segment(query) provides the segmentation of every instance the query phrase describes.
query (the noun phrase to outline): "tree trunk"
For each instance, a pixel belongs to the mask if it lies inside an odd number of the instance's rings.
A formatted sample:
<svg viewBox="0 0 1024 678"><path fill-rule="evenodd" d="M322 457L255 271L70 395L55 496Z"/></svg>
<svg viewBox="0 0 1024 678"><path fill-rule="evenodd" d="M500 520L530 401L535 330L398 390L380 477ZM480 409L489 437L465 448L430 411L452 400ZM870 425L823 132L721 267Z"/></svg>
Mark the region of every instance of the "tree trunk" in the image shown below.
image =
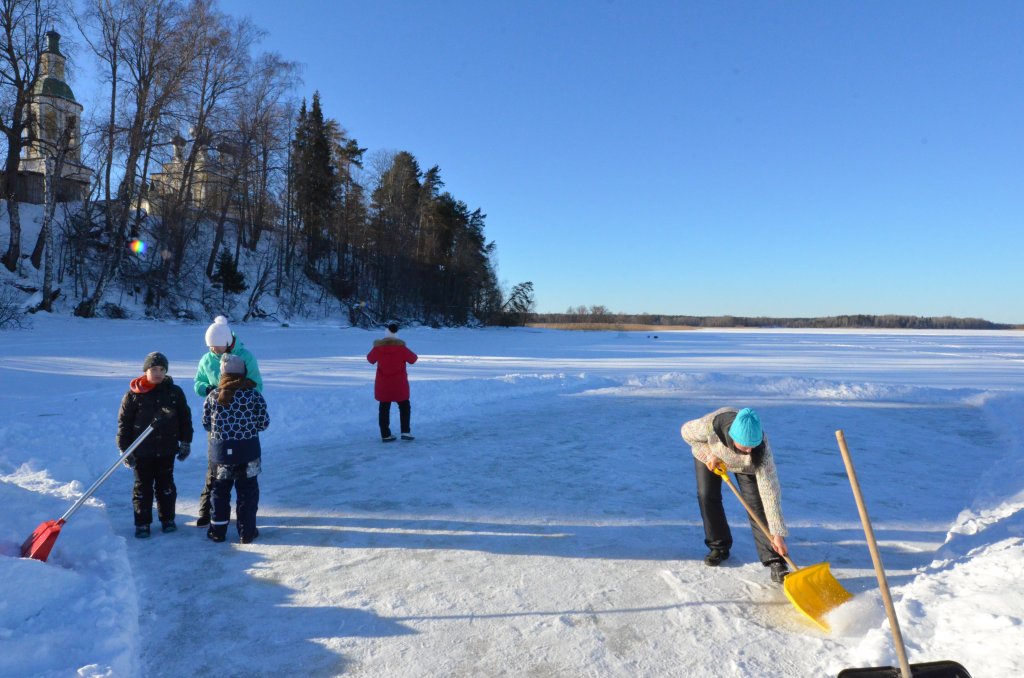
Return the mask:
<svg viewBox="0 0 1024 678"><path fill-rule="evenodd" d="M8 249L0 261L11 272L17 271L21 254L21 227L18 201L22 198L17 192L17 181L21 155L24 144L33 138L33 130L29 127L27 140L23 135L26 129L25 108L29 103L38 75L38 62L36 58L41 42L43 26L48 19L41 13L37 2L34 8L27 3L4 2L3 7L3 33L0 37L3 47L0 63L4 75L5 103L10 107L5 109L5 117L0 120L0 126L5 138L7 155L4 164L3 198L7 199L10 234Z"/></svg>
<svg viewBox="0 0 1024 678"><path fill-rule="evenodd" d="M125 165L126 169L118 191L119 213L116 220L112 225L114 231L111 235L111 249L101 267L100 275L95 283L92 295L80 303L76 308L74 314L81 317L94 317L97 309L108 284L114 277L120 266L124 254L128 223L136 199L135 180L137 175L139 161L143 154L145 141L144 116L141 110L137 110L133 126L129 132L130 143ZM144 102L147 95L141 95Z"/></svg>
<svg viewBox="0 0 1024 678"><path fill-rule="evenodd" d="M42 243L45 256L45 265L43 283L43 297L39 309L48 312L52 312L52 301L51 297L52 283L52 223L56 202L56 186L59 181L63 163L61 157L59 161L48 157L45 162L44 185L44 216L39 239ZM33 260L33 264L38 270L39 264ZM39 242L36 249L40 249Z"/></svg>
<svg viewBox="0 0 1024 678"><path fill-rule="evenodd" d="M15 140L11 134L6 135L8 154L5 164L3 187L3 196L7 201L7 208L9 220L10 238L7 251L0 262L11 272L16 272L21 254L21 233L19 197L16 187L17 177L20 164L20 156L22 148L21 135L22 125L16 125L13 129L17 129L18 136ZM14 116L20 116L23 110L21 106L14 106Z"/></svg>
<svg viewBox="0 0 1024 678"><path fill-rule="evenodd" d="M10 239L7 251L3 257L2 262L7 269L12 272L16 271L21 252L20 247L21 233L19 204L16 199L7 199L7 207L10 229Z"/></svg>
<svg viewBox="0 0 1024 678"><path fill-rule="evenodd" d="M217 255L223 240L228 211L230 207L231 201L230 197L233 193L240 173L237 170L233 175L230 183L224 195L215 231L214 241L206 268L206 275L208 279L212 277Z"/></svg>

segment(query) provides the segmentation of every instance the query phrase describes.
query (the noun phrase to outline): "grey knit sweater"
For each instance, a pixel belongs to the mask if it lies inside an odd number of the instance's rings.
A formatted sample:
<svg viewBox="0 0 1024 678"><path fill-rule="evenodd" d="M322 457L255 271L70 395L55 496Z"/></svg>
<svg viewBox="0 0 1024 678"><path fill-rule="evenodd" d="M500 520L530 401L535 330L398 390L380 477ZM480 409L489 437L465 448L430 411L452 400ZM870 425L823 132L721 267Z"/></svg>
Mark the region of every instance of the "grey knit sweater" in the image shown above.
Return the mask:
<svg viewBox="0 0 1024 678"><path fill-rule="evenodd" d="M759 468L755 468L750 455L739 454L722 442L715 431L713 424L715 417L726 412L736 412L736 408L721 408L702 417L685 423L681 428L682 439L691 446L693 456L705 464L712 455L724 462L731 473L754 474L765 511L769 530L773 535L784 536L788 535L781 509L781 491L776 468L767 434L763 437L765 448L762 462Z"/></svg>

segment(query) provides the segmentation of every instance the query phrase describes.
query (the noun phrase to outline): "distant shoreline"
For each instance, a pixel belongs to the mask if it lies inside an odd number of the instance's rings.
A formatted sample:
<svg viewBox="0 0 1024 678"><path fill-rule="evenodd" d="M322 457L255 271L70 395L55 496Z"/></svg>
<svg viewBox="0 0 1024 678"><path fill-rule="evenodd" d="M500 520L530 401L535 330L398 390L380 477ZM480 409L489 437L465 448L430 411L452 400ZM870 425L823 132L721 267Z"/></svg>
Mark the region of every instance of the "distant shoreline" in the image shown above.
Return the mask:
<svg viewBox="0 0 1024 678"><path fill-rule="evenodd" d="M876 330L881 332L902 331L912 332L925 330L944 331L1024 331L1024 326L1010 326L995 328L945 328L941 327L927 328L862 327L829 327L825 326L809 327L790 327L778 325L754 326L726 326L704 327L673 325L657 325L598 323L531 323L524 325L529 328L577 331L663 332L713 330L768 330L775 329L798 330Z"/></svg>
<svg viewBox="0 0 1024 678"><path fill-rule="evenodd" d="M920 330L924 329L943 330L1022 330L1024 325L994 323L980 318L924 317L893 315L853 315L807 318L780 318L725 316L702 317L688 316L609 314L600 317L572 314L535 314L526 323L529 327L585 331L615 330L620 331L680 331L700 329L839 329Z"/></svg>
<svg viewBox="0 0 1024 678"><path fill-rule="evenodd" d="M591 323L560 323L530 322L525 326L535 328L580 331L683 331L703 329L698 327L679 325L655 325L612 323L601 323L597 322Z"/></svg>

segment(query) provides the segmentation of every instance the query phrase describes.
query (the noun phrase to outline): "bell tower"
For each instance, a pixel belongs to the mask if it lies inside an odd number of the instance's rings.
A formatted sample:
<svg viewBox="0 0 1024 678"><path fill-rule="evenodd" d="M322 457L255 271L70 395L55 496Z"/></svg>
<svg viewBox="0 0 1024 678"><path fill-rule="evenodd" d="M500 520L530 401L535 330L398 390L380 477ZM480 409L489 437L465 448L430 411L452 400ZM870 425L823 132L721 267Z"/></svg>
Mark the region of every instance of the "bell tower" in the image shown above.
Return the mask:
<svg viewBox="0 0 1024 678"><path fill-rule="evenodd" d="M57 200L62 201L81 199L87 191L93 171L81 165L81 115L84 107L75 100L73 92L65 80L66 57L60 51L60 34L52 30L46 33L47 43L46 49L40 54L39 74L27 112L32 142L25 147L20 167L30 185L36 183L34 175L41 179L47 158L56 156L62 144L66 144L65 157L60 179Z"/></svg>

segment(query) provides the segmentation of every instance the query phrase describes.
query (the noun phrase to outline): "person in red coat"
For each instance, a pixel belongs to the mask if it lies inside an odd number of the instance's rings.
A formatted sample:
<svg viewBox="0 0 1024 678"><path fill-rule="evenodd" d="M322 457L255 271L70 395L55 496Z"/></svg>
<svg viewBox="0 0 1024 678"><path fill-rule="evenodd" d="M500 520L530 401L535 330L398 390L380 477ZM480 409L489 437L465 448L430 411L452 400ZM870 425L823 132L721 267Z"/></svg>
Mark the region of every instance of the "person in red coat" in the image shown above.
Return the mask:
<svg viewBox="0 0 1024 678"><path fill-rule="evenodd" d="M400 434L402 440L410 441L414 439L410 431L411 408L409 399L410 393L406 364L416 363L417 355L407 348L404 341L396 336L399 328L396 322L387 326L385 337L375 341L372 349L367 356L368 363L377 364L375 383L375 398L379 403L379 425L383 443L397 440L390 430L390 411L392 402L397 402L400 416Z"/></svg>

